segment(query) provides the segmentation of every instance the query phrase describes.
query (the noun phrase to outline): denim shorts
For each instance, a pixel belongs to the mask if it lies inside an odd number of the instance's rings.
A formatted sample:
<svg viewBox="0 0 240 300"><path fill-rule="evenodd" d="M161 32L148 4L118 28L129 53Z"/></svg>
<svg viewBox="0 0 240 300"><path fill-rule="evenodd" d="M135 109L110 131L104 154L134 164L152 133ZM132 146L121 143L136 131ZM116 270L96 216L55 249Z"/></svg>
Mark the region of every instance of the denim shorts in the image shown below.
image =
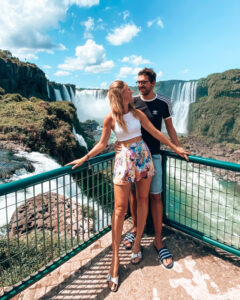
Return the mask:
<svg viewBox="0 0 240 300"><path fill-rule="evenodd" d="M160 194L162 191L162 158L160 154L155 154L151 156L153 157L152 158L155 172L153 177L152 178L150 189L150 193L153 194Z"/></svg>
<svg viewBox="0 0 240 300"><path fill-rule="evenodd" d="M148 147L145 142L142 140L139 142L132 143L122 147L120 152L116 153L115 160L113 176L113 180L114 184L120 184L120 185L141 180L142 178L146 178L154 175L154 170L152 158Z"/></svg>

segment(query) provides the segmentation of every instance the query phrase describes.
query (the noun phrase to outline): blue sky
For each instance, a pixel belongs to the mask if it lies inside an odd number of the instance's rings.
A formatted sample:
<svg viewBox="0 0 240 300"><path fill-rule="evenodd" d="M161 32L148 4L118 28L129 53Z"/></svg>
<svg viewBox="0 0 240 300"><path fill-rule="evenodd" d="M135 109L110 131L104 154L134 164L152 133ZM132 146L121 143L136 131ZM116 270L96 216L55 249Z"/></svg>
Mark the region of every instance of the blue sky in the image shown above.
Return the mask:
<svg viewBox="0 0 240 300"><path fill-rule="evenodd" d="M157 80L179 79L183 80L198 79L214 73L240 67L240 20L239 16L240 6L240 0L103 0L1 0L0 27L0 48L9 50L22 60L34 63L45 72L49 80L61 83L69 83L74 84L78 87L98 87L107 88L112 81L118 78L124 80L130 85L135 85L137 71L146 66L153 68L158 75Z"/></svg>

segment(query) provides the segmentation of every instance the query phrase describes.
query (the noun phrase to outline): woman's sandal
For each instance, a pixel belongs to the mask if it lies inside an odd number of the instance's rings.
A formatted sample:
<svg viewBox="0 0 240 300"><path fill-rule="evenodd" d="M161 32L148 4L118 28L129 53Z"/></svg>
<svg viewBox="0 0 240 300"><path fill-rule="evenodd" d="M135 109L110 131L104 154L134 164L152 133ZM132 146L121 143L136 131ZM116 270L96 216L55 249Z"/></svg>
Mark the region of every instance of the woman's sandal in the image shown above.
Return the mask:
<svg viewBox="0 0 240 300"><path fill-rule="evenodd" d="M111 292L117 292L118 288L119 278L119 276L115 277L112 277L109 273L107 276L108 288L109 288ZM109 282L112 282L113 283L110 287Z"/></svg>
<svg viewBox="0 0 240 300"><path fill-rule="evenodd" d="M136 237L136 233L132 232L128 232L123 240L123 247L127 250L131 250L135 239ZM128 243L129 245L126 244Z"/></svg>
<svg viewBox="0 0 240 300"><path fill-rule="evenodd" d="M136 265L140 263L142 259L142 254L141 250L136 254L132 253L131 256L131 263L134 265ZM139 258L139 259L136 263L134 260L135 258Z"/></svg>

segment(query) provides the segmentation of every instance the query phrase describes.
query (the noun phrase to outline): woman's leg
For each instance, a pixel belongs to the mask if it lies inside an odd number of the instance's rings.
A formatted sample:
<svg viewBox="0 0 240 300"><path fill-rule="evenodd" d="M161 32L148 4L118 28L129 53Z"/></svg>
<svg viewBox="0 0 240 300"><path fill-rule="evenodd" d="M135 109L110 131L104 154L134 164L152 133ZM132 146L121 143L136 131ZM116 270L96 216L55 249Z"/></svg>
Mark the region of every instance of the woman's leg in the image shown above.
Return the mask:
<svg viewBox="0 0 240 300"><path fill-rule="evenodd" d="M126 184L128 185L118 185L114 184L114 209L112 219L112 248L113 252L112 263L110 271L110 275L113 277L117 277L118 273L119 261L119 249L122 232L124 219L127 211L128 205L128 200L130 192L130 183ZM109 282L109 286L111 287L115 283Z"/></svg>
<svg viewBox="0 0 240 300"><path fill-rule="evenodd" d="M148 212L149 191L150 186L152 178L151 176L149 177L136 182L136 188L137 208L137 233L133 249L133 253L137 254L140 250L140 247L141 239L144 229ZM138 258L134 259L135 264L139 259L140 258Z"/></svg>

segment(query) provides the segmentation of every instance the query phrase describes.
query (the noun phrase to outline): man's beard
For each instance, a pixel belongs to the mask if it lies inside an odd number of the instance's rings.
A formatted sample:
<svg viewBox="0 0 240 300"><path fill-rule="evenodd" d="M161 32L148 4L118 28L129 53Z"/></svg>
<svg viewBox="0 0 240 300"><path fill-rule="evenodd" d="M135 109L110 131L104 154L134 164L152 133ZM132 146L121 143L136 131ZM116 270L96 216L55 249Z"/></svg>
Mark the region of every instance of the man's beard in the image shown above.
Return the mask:
<svg viewBox="0 0 240 300"><path fill-rule="evenodd" d="M140 88L139 90L141 95L147 96L150 92L152 90L145 88Z"/></svg>

